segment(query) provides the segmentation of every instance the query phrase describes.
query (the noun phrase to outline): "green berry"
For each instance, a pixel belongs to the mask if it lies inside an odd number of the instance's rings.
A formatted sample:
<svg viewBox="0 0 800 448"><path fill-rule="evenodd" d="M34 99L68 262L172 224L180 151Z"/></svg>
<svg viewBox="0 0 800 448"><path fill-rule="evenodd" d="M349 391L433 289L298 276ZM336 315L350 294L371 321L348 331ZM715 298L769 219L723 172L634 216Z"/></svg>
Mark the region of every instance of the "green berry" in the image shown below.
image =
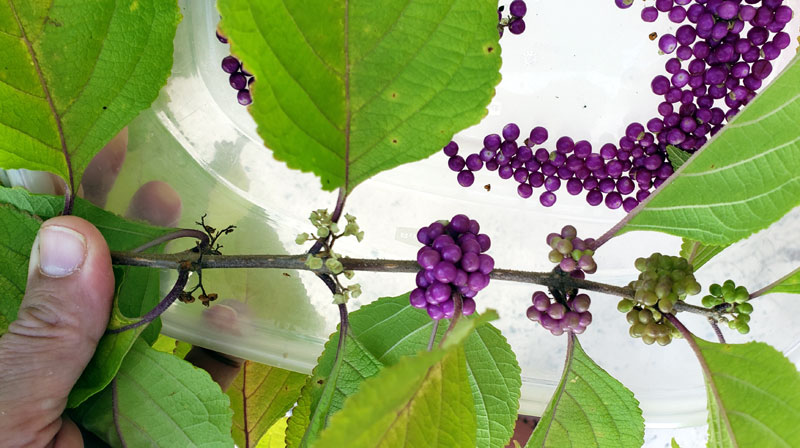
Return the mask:
<svg viewBox="0 0 800 448"><path fill-rule="evenodd" d="M566 255L570 255L573 250L573 246L571 241L567 239L561 239L556 246L555 249L562 254L566 256Z"/></svg>
<svg viewBox="0 0 800 448"><path fill-rule="evenodd" d="M325 238L330 234L330 230L326 227L322 226L318 226L320 227L317 227L317 235L321 238Z"/></svg>
<svg viewBox="0 0 800 448"><path fill-rule="evenodd" d="M642 337L641 336L643 342L647 345L652 345L655 341L656 340L655 337L650 336L646 334L643 334Z"/></svg>
<svg viewBox="0 0 800 448"><path fill-rule="evenodd" d="M582 251L578 250L579 249L575 249L571 252L570 256L576 261L579 261L580 257L583 255Z"/></svg>
<svg viewBox="0 0 800 448"><path fill-rule="evenodd" d="M656 342L661 346L665 346L671 343L672 339L671 335L667 334L659 336L656 338Z"/></svg>
<svg viewBox="0 0 800 448"><path fill-rule="evenodd" d="M632 310L634 306L634 302L632 300L628 299L621 299L617 306L618 311L622 312L623 313L627 313Z"/></svg>
<svg viewBox="0 0 800 448"><path fill-rule="evenodd" d="M639 271L644 273L647 269L647 259L643 258L637 258L634 263L635 268Z"/></svg>
<svg viewBox="0 0 800 448"><path fill-rule="evenodd" d="M646 325L643 335L643 336L646 335L655 338L660 334L659 327L660 327L657 323L653 322L650 322L650 323Z"/></svg>
<svg viewBox="0 0 800 448"><path fill-rule="evenodd" d="M305 261L305 265L310 269L314 270L322 268L323 264L323 260L313 255L309 254L307 257Z"/></svg>
<svg viewBox="0 0 800 448"><path fill-rule="evenodd" d="M656 309L655 308L651 308L650 310L653 316L653 320L657 322L661 320L662 318L662 313Z"/></svg>
<svg viewBox="0 0 800 448"><path fill-rule="evenodd" d="M722 295L726 302L732 302L734 297L735 291L735 283L731 280L727 280L723 283L722 290Z"/></svg>
<svg viewBox="0 0 800 448"><path fill-rule="evenodd" d="M638 316L639 322L643 324L648 324L654 321L652 312L651 311L647 309L642 309L644 310L639 311Z"/></svg>
<svg viewBox="0 0 800 448"><path fill-rule="evenodd" d="M552 238L550 242L550 247L555 250L556 249L558 244L562 239L560 236L556 236Z"/></svg>
<svg viewBox="0 0 800 448"><path fill-rule="evenodd" d="M645 291L643 295L643 299L642 301L645 305L649 306L653 306L657 304L658 300L658 298L654 293L649 291Z"/></svg>
<svg viewBox="0 0 800 448"><path fill-rule="evenodd" d="M716 297L722 297L722 289L720 285L715 283L711 285L710 284L709 290L710 294Z"/></svg>
<svg viewBox="0 0 800 448"><path fill-rule="evenodd" d="M709 308L716 306L718 299L712 295L707 295L702 298L701 302L704 307Z"/></svg>
<svg viewBox="0 0 800 448"><path fill-rule="evenodd" d="M343 266L341 262L334 258L329 258L325 260L325 266L334 274L338 274L342 272L343 270Z"/></svg>
<svg viewBox="0 0 800 448"><path fill-rule="evenodd" d="M694 295L699 294L702 290L701 286L698 282L693 279L692 280L692 281L687 283L685 287L687 295Z"/></svg>
<svg viewBox="0 0 800 448"><path fill-rule="evenodd" d="M735 303L743 303L749 299L749 294L747 290L744 286L739 286L735 288L732 301Z"/></svg>
<svg viewBox="0 0 800 448"><path fill-rule="evenodd" d="M676 269L670 272L670 278L674 281L679 281L683 279L686 275L685 271Z"/></svg>
<svg viewBox="0 0 800 448"><path fill-rule="evenodd" d="M563 256L559 251L554 249L550 252L548 256L549 260L553 263L560 263L563 258Z"/></svg>
<svg viewBox="0 0 800 448"><path fill-rule="evenodd" d="M737 329L741 334L745 334L749 333L750 329L749 325L746 323L742 323L738 325Z"/></svg>
<svg viewBox="0 0 800 448"><path fill-rule="evenodd" d="M745 302L743 303L739 303L736 307L737 312L746 315L750 315L753 311L753 306L749 302Z"/></svg>
<svg viewBox="0 0 800 448"><path fill-rule="evenodd" d="M736 318L735 320L737 320L739 324L745 323L749 323L751 319L751 316L747 314L739 314Z"/></svg>
<svg viewBox="0 0 800 448"><path fill-rule="evenodd" d="M658 307L660 312L665 313L671 313L673 309L674 305L674 302L670 301L669 299L665 298L666 299L661 299L658 303Z"/></svg>
<svg viewBox="0 0 800 448"><path fill-rule="evenodd" d="M671 281L665 281L661 280L656 286L654 290L655 295L660 299L664 298L671 293L671 289L672 283Z"/></svg>
<svg viewBox="0 0 800 448"><path fill-rule="evenodd" d="M639 320L639 310L635 309L630 310L626 315L626 319L629 324L636 324Z"/></svg>

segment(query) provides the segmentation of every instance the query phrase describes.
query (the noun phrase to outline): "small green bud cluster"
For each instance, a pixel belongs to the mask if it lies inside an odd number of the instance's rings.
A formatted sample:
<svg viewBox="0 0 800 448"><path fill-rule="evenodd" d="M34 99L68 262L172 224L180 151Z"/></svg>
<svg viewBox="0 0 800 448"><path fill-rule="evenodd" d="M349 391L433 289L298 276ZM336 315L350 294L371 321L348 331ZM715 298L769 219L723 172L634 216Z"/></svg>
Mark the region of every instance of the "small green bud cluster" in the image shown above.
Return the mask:
<svg viewBox="0 0 800 448"><path fill-rule="evenodd" d="M709 289L710 294L703 297L702 300L703 307L712 308L724 304L728 304L727 311L731 313L734 319L728 320L728 324L731 329L738 331L742 334L747 334L750 330L749 323L751 314L753 310L752 304L748 302L749 298L749 293L744 286L736 286L732 280L726 280L722 285L716 284L712 284Z"/></svg>
<svg viewBox="0 0 800 448"><path fill-rule="evenodd" d="M671 313L676 302L685 300L688 295L695 295L701 291L701 287L693 275L693 268L686 259L680 257L668 256L659 253L655 253L647 258L638 258L635 262L635 268L641 272L637 280L628 285L636 291L632 301L643 307L650 307L663 313Z"/></svg>
<svg viewBox="0 0 800 448"><path fill-rule="evenodd" d="M619 303L617 307L619 311L626 313L626 319L631 326L629 330L630 337L641 338L644 343L648 345L655 343L664 346L669 344L673 338L680 338L681 334L663 315L659 310L651 306L644 306L635 304L631 299L622 299Z"/></svg>
<svg viewBox="0 0 800 448"><path fill-rule="evenodd" d="M316 233L302 233L297 236L295 241L299 246L311 240L323 242L323 249L316 254L308 254L305 261L305 265L312 270L318 270L324 268L335 276L342 274L348 279L353 279L354 271L344 269L341 259L341 255L332 250L334 241L339 238L353 235L360 243L364 236L364 232L360 230L355 217L349 214L345 214L346 225L342 231L338 223L333 222L332 216L324 209L312 211L308 219L316 229ZM361 295L361 289L359 284L355 284L345 287L341 285L341 292L333 295L334 304L346 303L351 297L356 298Z"/></svg>
<svg viewBox="0 0 800 448"><path fill-rule="evenodd" d="M588 239L584 240L577 237L577 231L573 225L568 225L563 227L560 233L552 233L547 236L546 242L552 249L548 256L550 261L558 264L561 269L576 278L585 278L585 274L592 274L596 272L597 266L593 258L594 252L592 249L594 243L594 239Z"/></svg>

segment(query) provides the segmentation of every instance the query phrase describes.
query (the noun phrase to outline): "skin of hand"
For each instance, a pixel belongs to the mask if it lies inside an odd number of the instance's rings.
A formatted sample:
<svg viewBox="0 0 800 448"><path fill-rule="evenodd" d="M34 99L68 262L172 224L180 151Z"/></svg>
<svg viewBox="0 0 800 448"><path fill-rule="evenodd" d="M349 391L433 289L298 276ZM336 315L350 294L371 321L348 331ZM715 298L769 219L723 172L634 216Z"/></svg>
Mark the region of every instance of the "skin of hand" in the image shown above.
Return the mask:
<svg viewBox="0 0 800 448"><path fill-rule="evenodd" d="M114 293L114 279L108 247L100 232L89 222L73 216L61 216L45 221L40 229L32 248L26 291L16 319L0 339L0 444L4 447L83 447L83 438L75 423L62 416L69 392L93 355L95 348L107 325ZM180 217L181 207L180 197L168 184L158 181L145 183L133 196L126 217L165 226L175 225ZM124 161L127 144L127 132L123 131L100 152L86 170L80 191L84 197L99 206L103 205ZM185 359L208 372L225 390L237 375L243 360L194 346ZM55 190L59 190L59 180L54 182Z"/></svg>

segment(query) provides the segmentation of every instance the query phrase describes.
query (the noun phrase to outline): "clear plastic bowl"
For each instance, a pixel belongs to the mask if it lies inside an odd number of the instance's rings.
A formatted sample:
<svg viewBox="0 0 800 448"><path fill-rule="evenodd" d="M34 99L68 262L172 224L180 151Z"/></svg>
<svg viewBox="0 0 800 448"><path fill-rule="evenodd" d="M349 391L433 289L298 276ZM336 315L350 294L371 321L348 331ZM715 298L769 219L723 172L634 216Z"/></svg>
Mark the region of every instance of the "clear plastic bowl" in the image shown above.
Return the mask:
<svg viewBox="0 0 800 448"><path fill-rule="evenodd" d="M213 36L219 16L210 2L190 3L181 1L184 18L176 37L174 73L156 103L131 124L127 160L108 204L122 214L137 186L154 179L170 182L183 198L182 226L192 226L204 213L212 226L238 225L239 229L222 241L225 253L301 253L294 241L296 234L309 230L308 215L312 209L333 207L337 195L322 191L316 176L287 169L263 145L245 108L239 105L218 63L230 50ZM628 123L652 118L659 100L648 88L653 75L662 72L666 59L647 35L677 28L663 17L651 25L639 20L640 5L621 11L612 1L580 0L565 8L561 2L528 0L527 30L521 37L508 34L502 39L503 77L485 120L455 137L465 154L478 151L484 134L498 131L508 122L517 122L525 133L538 124L550 130L549 146L561 135L588 140L596 147L619 139ZM360 245L343 240L336 247L346 256L413 259L418 248L414 233L421 226L462 212L478 220L494 242L491 252L498 267L540 271L551 270L544 236L571 222L583 237L597 237L623 217L624 211L587 206L583 194L574 198L561 189L556 207L541 207L537 194L526 201L517 196L514 182L500 180L495 173L480 171L472 188L459 187L441 152L424 160L384 172L358 186L347 201L346 211L357 216L366 237ZM204 284L225 299L239 301L239 321L204 319L200 304L176 304L163 315L164 333L182 340L287 369L310 373L325 341L338 322L338 314L324 285L308 272L268 270L205 270ZM706 396L700 369L689 347L681 339L666 347L647 346L629 336L625 316L616 311L617 298L591 292L594 322L580 339L589 356L634 392L652 429L703 424L706 413ZM562 373L566 338L554 337L524 317L535 286L495 281L478 296L478 309L497 308L502 318L496 323L513 347L523 371L523 386L520 413L541 415ZM696 273L703 286L730 278L755 290L796 267L800 246L800 213L796 209L771 228L731 247ZM590 279L624 286L637 276L632 260L656 251L677 256L681 239L660 233L632 232L611 240L595 255L600 270ZM800 310L800 302L787 295L775 294L758 299L748 337L725 331L729 341L763 340L775 346L796 363L800 357L800 327L791 323ZM364 294L349 305L351 311L380 297L400 295L414 288L414 275L358 272L354 281L361 283ZM680 316L699 336L712 340L713 334L702 317ZM777 62L781 68L791 59L797 45L794 41ZM785 29L798 30L797 17Z"/></svg>

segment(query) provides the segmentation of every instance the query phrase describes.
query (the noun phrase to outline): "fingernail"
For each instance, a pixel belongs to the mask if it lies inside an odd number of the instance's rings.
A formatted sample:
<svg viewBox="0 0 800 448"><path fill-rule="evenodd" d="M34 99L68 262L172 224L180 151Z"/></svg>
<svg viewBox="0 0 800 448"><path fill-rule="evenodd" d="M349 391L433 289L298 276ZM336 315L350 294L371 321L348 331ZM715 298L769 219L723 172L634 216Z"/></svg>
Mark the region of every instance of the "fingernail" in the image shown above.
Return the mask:
<svg viewBox="0 0 800 448"><path fill-rule="evenodd" d="M43 275L56 278L65 277L80 269L85 260L87 251L85 238L79 233L72 229L60 226L51 225L40 229L33 250L33 256L38 255L38 264L39 270Z"/></svg>

